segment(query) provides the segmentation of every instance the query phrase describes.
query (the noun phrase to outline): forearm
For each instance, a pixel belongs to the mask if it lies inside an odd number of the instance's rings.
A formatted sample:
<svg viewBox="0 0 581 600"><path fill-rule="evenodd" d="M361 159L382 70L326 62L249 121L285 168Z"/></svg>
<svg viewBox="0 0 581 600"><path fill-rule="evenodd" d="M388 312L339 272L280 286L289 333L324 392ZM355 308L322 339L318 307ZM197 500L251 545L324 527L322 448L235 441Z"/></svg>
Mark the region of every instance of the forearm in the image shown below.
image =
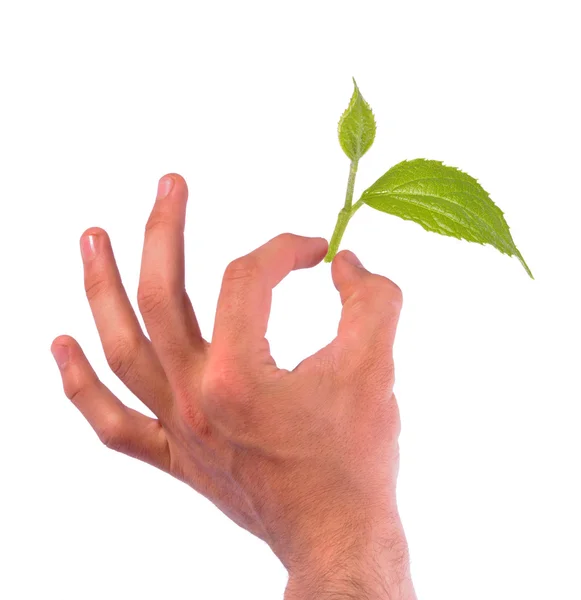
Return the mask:
<svg viewBox="0 0 581 600"><path fill-rule="evenodd" d="M308 583L301 583L290 579L285 593L284 600L417 600L414 591L409 575L400 579L398 583L386 581L383 573L371 570L361 573L356 573L346 568L342 573L338 574L327 580L315 580Z"/></svg>
<svg viewBox="0 0 581 600"><path fill-rule="evenodd" d="M284 600L415 600L416 597L410 575L410 567L408 547L401 527L395 532L391 532L388 538L384 537L360 552L349 551L347 555L338 554L330 559L312 560L302 568L289 572L289 579Z"/></svg>

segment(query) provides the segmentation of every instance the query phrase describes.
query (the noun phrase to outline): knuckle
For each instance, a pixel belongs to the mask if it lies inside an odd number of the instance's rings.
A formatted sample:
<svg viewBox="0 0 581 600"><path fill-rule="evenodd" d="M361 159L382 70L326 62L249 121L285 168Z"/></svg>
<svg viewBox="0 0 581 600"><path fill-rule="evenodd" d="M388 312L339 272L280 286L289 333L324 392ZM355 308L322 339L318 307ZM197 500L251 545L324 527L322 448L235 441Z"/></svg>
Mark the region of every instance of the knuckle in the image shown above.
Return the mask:
<svg viewBox="0 0 581 600"><path fill-rule="evenodd" d="M151 214L147 221L145 226L145 230L146 234L154 232L158 230L162 230L166 229L171 226L170 220L163 213L158 210L154 210Z"/></svg>
<svg viewBox="0 0 581 600"><path fill-rule="evenodd" d="M256 278L259 274L260 268L257 259L251 255L247 255L236 259L229 263L224 274L224 280L228 281L247 280Z"/></svg>
<svg viewBox="0 0 581 600"><path fill-rule="evenodd" d="M234 377L228 372L221 369L211 369L206 372L202 380L202 395L206 398L212 401L219 400L221 401L230 399L236 392L236 383Z"/></svg>
<svg viewBox="0 0 581 600"><path fill-rule="evenodd" d="M120 416L116 415L114 416L110 416L106 422L97 430L97 434L100 440L107 448L118 451L122 451L126 446L126 438L123 420Z"/></svg>
<svg viewBox="0 0 581 600"><path fill-rule="evenodd" d="M95 375L91 377L76 377L66 378L64 382L64 390L67 397L73 404L78 405L94 394L99 382L98 378Z"/></svg>
<svg viewBox="0 0 581 600"><path fill-rule="evenodd" d="M144 317L153 314L160 312L166 308L168 301L168 297L164 289L161 285L149 282L139 284L137 300L140 311Z"/></svg>
<svg viewBox="0 0 581 600"><path fill-rule="evenodd" d="M76 385L73 387L65 385L65 393L68 399L75 405L82 397L84 390L84 386L80 385Z"/></svg>
<svg viewBox="0 0 581 600"><path fill-rule="evenodd" d="M249 389L248 378L235 365L227 364L221 364L210 367L206 371L202 379L201 389L203 400L213 406L218 405L221 407L240 406L249 395Z"/></svg>
<svg viewBox="0 0 581 600"><path fill-rule="evenodd" d="M138 340L125 337L118 340L110 346L105 351L107 362L113 373L123 380L127 376L128 372L132 369L137 359L139 353L140 345Z"/></svg>
<svg viewBox="0 0 581 600"><path fill-rule="evenodd" d="M381 296L382 301L387 301L394 305L401 306L403 299L403 295L400 287L391 280L381 275L374 274L372 279L373 295L377 294Z"/></svg>
<svg viewBox="0 0 581 600"><path fill-rule="evenodd" d="M274 238L276 241L285 244L291 243L299 237L297 235L287 232L278 235Z"/></svg>
<svg viewBox="0 0 581 600"><path fill-rule="evenodd" d="M91 302L92 301L99 296L103 295L106 291L108 286L107 282L104 278L98 277L93 277L85 280L85 290L87 299Z"/></svg>

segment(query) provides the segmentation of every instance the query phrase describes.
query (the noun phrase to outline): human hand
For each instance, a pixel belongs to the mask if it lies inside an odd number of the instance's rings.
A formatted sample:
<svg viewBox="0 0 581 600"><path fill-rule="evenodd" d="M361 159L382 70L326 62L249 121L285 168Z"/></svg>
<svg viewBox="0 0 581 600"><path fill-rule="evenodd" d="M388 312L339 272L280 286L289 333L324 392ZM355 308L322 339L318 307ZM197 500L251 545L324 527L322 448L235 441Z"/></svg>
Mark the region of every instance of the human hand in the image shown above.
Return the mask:
<svg viewBox="0 0 581 600"><path fill-rule="evenodd" d="M187 195L186 182L176 173L161 179L157 199L146 228L137 302L150 339L142 331L121 282L107 233L92 227L81 236L86 292L108 363L117 376L157 416L155 420L123 405L100 381L74 338L59 335L50 346L61 371L65 393L89 422L106 446L150 463L180 479L205 496L234 521L268 543L290 573L286 598L415 598L409 575L407 546L396 505L395 489L398 466L399 413L393 391L394 376L392 348L402 300L400 289L389 280L362 268L353 254L343 250L332 263L332 277L344 305L336 339L290 371L277 368L265 338L273 288L293 269L312 267L321 261L328 247L325 239L283 234L227 266L222 283L211 344L203 339L184 285L184 229Z"/></svg>

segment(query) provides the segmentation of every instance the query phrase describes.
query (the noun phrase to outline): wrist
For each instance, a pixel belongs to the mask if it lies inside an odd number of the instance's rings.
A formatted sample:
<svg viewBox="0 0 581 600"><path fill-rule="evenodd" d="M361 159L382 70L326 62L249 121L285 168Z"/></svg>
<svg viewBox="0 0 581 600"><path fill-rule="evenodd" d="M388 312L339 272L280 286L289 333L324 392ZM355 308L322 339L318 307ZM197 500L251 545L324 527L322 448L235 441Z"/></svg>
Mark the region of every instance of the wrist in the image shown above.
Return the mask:
<svg viewBox="0 0 581 600"><path fill-rule="evenodd" d="M415 600L415 594L411 580L408 546L399 518L397 514L381 531L375 530L370 536L363 532L357 539L343 540L339 543L330 539L323 550L316 553L311 553L307 559L290 567L288 583L284 600L348 600L352 599L365 600Z"/></svg>

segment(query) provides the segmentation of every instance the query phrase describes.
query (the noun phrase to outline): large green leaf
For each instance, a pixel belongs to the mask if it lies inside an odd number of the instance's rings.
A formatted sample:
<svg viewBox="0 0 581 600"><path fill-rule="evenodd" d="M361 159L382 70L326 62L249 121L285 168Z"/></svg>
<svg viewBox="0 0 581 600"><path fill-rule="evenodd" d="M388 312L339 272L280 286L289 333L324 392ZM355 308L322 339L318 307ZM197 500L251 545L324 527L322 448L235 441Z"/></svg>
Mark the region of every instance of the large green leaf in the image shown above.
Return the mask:
<svg viewBox="0 0 581 600"><path fill-rule="evenodd" d="M369 105L364 99L359 90L354 78L353 77L354 89L349 105L342 115L339 122L338 127L339 142L345 153L352 161L357 161L368 151L374 140L376 132L376 125L373 113Z"/></svg>
<svg viewBox="0 0 581 600"><path fill-rule="evenodd" d="M446 166L439 161L418 159L402 162L394 166L364 192L360 198L363 202L376 209L418 223L426 230L482 244L490 244L503 253L513 256L517 256L532 279L532 274L514 242L502 212L494 203L476 179L454 167Z"/></svg>

